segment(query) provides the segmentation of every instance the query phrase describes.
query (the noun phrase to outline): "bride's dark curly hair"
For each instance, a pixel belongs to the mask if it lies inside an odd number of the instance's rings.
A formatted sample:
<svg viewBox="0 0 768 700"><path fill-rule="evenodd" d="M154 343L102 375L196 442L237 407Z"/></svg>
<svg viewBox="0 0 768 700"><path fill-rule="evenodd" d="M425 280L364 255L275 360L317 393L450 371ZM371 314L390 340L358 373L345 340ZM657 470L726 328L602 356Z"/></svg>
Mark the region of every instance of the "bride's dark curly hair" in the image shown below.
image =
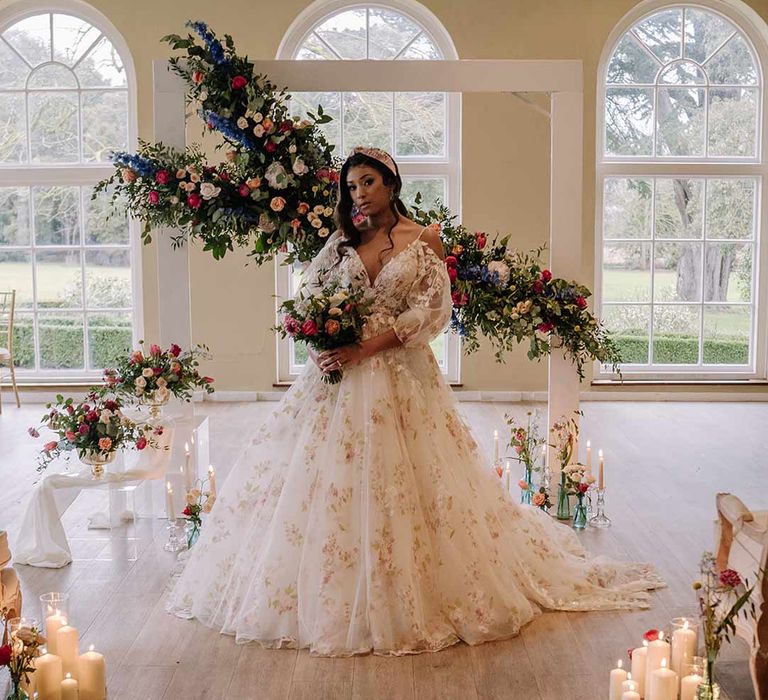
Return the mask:
<svg viewBox="0 0 768 700"><path fill-rule="evenodd" d="M337 245L338 263L344 255L344 248L348 247L357 248L361 241L360 231L355 225L352 218L353 202L351 195L346 183L348 173L350 168L358 166L369 166L381 174L384 185L392 188L390 207L395 219L387 234L390 243L389 247L381 251L379 258L387 251L395 248L391 233L399 219L399 215L408 216L408 209L400 198L402 187L402 180L396 165L397 172L393 173L385 164L363 153L356 153L347 158L341 169L338 185L339 189L334 217L336 225L342 235Z"/></svg>

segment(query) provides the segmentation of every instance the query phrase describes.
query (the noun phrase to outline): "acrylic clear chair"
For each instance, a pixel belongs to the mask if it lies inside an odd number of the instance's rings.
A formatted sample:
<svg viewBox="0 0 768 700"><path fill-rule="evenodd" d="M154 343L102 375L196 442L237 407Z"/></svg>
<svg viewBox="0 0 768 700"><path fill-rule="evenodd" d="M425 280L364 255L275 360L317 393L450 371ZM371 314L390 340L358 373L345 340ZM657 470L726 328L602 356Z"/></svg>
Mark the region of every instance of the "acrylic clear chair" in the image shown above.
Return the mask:
<svg viewBox="0 0 768 700"><path fill-rule="evenodd" d="M0 291L0 377L1 379L3 366L8 366L17 407L20 407L20 400L16 380L13 353L13 333L16 290L9 291ZM2 413L2 388L0 384L0 413Z"/></svg>

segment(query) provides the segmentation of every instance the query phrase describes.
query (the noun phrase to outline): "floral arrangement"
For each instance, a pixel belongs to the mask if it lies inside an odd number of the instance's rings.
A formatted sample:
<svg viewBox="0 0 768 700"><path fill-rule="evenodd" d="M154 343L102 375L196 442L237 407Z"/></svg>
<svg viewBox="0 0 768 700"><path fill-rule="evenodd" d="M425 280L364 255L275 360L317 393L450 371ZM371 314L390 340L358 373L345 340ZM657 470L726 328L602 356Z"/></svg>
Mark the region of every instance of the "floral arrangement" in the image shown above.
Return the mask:
<svg viewBox="0 0 768 700"><path fill-rule="evenodd" d="M81 459L91 456L108 462L119 449L131 447L138 450L158 446L154 436L162 434L163 428L138 424L123 414L121 401L118 397L105 399L96 392L90 392L80 404L69 398L57 395L55 404L46 404L48 411L41 419L41 424L48 427L57 435L57 439L46 442L40 454L38 471L44 470L52 460L65 452L76 451ZM28 432L34 438L40 438L39 430L29 427Z"/></svg>
<svg viewBox="0 0 768 700"><path fill-rule="evenodd" d="M725 569L718 572L715 559L711 552L705 552L700 563L700 579L693 584L693 588L697 592L706 658L706 670L705 683L709 698L714 697L714 665L723 642L730 642L736 630L735 624L740 613L746 617L755 617L755 606L752 596L755 586L749 586L734 569Z"/></svg>
<svg viewBox="0 0 768 700"><path fill-rule="evenodd" d="M595 359L619 372L620 354L608 331L588 310L589 289L575 282L553 277L552 273L541 265L540 257L544 246L528 254L508 249L509 236L491 239L483 232L471 233L466 227L457 224L447 207L440 205L437 210L424 211L416 207L415 218L423 224L439 222L446 253L445 261L452 286L453 312L451 326L463 337L465 350L470 353L480 348L478 336L485 336L495 348L497 361L503 361L503 355L523 341L529 341L528 359L538 359L561 347L575 364L580 378L584 378L584 364Z"/></svg>
<svg viewBox="0 0 768 700"><path fill-rule="evenodd" d="M215 167L206 165L199 147L193 146L181 152L167 146L142 142L136 155L123 152L112 154L116 172L97 186L93 196L104 190L111 190L113 202L119 201L144 223L142 237L147 244L152 227L167 226L183 231L173 242L180 243L184 238L201 240L217 260L237 245L249 248L249 253L259 264L285 251L288 261L310 259L316 254L331 231L337 178L332 149L319 126L331 120L318 105L317 114L308 113L304 118L289 114L288 94L254 71L253 62L236 54L232 38L226 34L222 43L204 22L187 22L193 33L183 37L173 34L162 38L171 48L184 54L170 58L170 68L188 84L187 98L209 131L219 132L227 145L226 160Z"/></svg>
<svg viewBox="0 0 768 700"><path fill-rule="evenodd" d="M533 473L542 470L537 461L541 453L541 448L545 443L545 439L539 434L538 427L539 416L538 411L527 411L527 424L524 426L518 423L514 417L505 416L506 421L510 428L510 438L508 446L513 448L516 455L515 459L524 465L525 477L518 482L522 492L521 501L542 507L544 500L548 500L547 490L535 489L533 485Z"/></svg>
<svg viewBox="0 0 768 700"><path fill-rule="evenodd" d="M316 295L306 295L300 289L295 298L282 303L279 310L283 317L281 325L274 328L284 337L288 336L297 341L304 341L317 350L324 351L358 342L361 337L365 319L369 312L370 303L366 298L365 292L333 282ZM339 369L323 374L323 381L333 384L341 381L343 371Z"/></svg>
<svg viewBox="0 0 768 700"><path fill-rule="evenodd" d="M30 676L35 672L34 659L40 656L39 648L46 643L46 638L41 635L35 627L22 627L10 633L8 627L9 622L6 610L0 611L4 625L3 642L0 648L0 667L7 666L10 677L13 692L8 696L8 700L21 700L27 696L21 686L30 683Z"/></svg>
<svg viewBox="0 0 768 700"><path fill-rule="evenodd" d="M586 466L578 463L574 463L568 465L563 468L563 473L565 476L565 487L568 494L583 497L595 481L594 476L589 473Z"/></svg>
<svg viewBox="0 0 768 700"><path fill-rule="evenodd" d="M198 485L188 491L186 497L187 504L182 512L182 514L187 522L187 547L190 549L199 536L200 530L202 526L202 513L209 514L217 498L209 486L209 479L198 481Z"/></svg>
<svg viewBox="0 0 768 700"><path fill-rule="evenodd" d="M201 389L209 394L213 393L213 378L201 375L198 368L200 359L209 357L207 346L199 346L184 352L179 345L172 343L168 349L164 351L158 344L151 344L147 354L142 347L115 361L115 366L104 370L105 386L101 393L112 393L132 399L137 398L145 402L163 404L173 395L181 400L190 401L194 389ZM139 340L140 347L144 345L144 340Z"/></svg>

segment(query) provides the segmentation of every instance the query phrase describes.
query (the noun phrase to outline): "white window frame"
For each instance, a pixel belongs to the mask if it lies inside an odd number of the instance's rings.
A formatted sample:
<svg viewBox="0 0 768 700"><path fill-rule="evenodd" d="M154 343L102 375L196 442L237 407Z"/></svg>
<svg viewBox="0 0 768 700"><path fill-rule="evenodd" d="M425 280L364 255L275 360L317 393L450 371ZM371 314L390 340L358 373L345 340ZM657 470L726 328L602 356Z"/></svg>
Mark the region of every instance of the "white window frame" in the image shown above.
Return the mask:
<svg viewBox="0 0 768 700"><path fill-rule="evenodd" d="M345 0L318 0L298 15L285 34L276 54L276 59L291 60L314 28L323 21L338 12L355 9L375 8L388 9L402 13L421 26L437 46L445 59L458 59L458 54L450 36L436 16L421 4L410 0L391 0L387 2L356 3ZM461 218L461 93L449 92L446 96L446 148L444 156L429 159L397 157L399 170L404 179L408 177L441 178L446 180L446 205ZM443 370L449 383L460 384L461 337L449 330L445 336L445 366ZM277 377L280 383L292 382L304 367L293 364L290 341L276 336ZM275 286L278 305L290 293L290 269L278 259L275 265ZM372 85L377 85L376 64L389 61L368 61Z"/></svg>
<svg viewBox="0 0 768 700"><path fill-rule="evenodd" d="M756 177L758 181L753 271L754 341L750 366L719 366L711 370L702 370L701 366L661 365L646 366L626 364L621 367L624 380L651 380L670 381L765 380L768 367L768 320L763 317L768 306L768 245L763 239L768 233L768 178L768 160L765 156L764 144L768 143L768 125L764 118L765 90L765 68L768 64L768 26L756 12L739 0L698 0L691 2L660 0L645 0L629 11L614 28L605 44L597 72L596 109L595 262L594 285L595 310L602 310L603 222L604 182L609 178L635 177L640 178L664 178L687 177L704 179L722 177ZM727 162L720 158L708 158L706 162L689 157L605 156L605 104L607 67L620 40L632 26L658 11L676 7L691 7L708 10L723 16L741 30L757 58L760 94L757 107L756 153L754 157L734 158ZM615 379L610 369L596 362L594 368L594 380Z"/></svg>
<svg viewBox="0 0 768 700"><path fill-rule="evenodd" d="M128 111L128 151L134 151L137 147L137 86L134 65L127 43L106 16L88 4L79 0L56 0L49 2L42 0L27 0L8 5L0 10L0 33L12 25L29 17L44 13L59 13L75 16L93 25L110 41L118 52L125 69ZM93 185L115 172L111 164L16 165L0 165L0 187L18 187L62 185L81 186ZM134 345L144 334L140 225L138 221L128 218L132 297L132 341ZM17 369L17 378L20 384L33 384L41 382L54 382L58 384L75 384L90 382L101 377L101 371L54 369ZM84 324L84 349L88 351L87 328ZM33 315L37 317L37 309L33 307ZM81 243L80 250L86 250Z"/></svg>

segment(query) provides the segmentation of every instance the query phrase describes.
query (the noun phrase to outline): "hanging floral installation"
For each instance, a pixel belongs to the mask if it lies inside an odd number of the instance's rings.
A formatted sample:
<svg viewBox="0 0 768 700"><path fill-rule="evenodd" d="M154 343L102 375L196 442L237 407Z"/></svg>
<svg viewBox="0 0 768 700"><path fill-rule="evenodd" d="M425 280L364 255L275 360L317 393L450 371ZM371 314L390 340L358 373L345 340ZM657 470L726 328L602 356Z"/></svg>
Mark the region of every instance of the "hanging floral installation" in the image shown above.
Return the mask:
<svg viewBox="0 0 768 700"><path fill-rule="evenodd" d="M114 174L97 185L96 192L110 191L114 205L122 204L143 223L142 240L149 244L152 230L162 226L174 229L173 242L198 241L218 260L236 248L244 248L258 265L283 252L286 263L311 260L334 229L333 219L340 163L321 128L332 119L318 106L317 111L302 116L290 114L290 95L275 86L266 76L256 73L252 61L238 55L229 34L221 42L204 22L188 22L193 32L185 37L170 35L162 38L173 50L184 52L169 59L170 68L186 82L188 104L195 109L208 131L216 132L223 138L224 161L214 166L207 163L199 146L192 145L181 151L164 145L141 142L137 153L113 153ZM439 223L452 287L453 311L452 328L463 336L466 353L477 351L481 335L491 342L499 361L518 344L528 341L528 358L539 359L559 347L572 360L583 379L585 363L596 360L619 371L620 355L606 328L588 310L589 289L572 281L556 278L540 262L543 247L526 254L508 248L509 237L491 239L483 232L473 233L458 223L444 204L429 212L420 208L418 197L412 217L425 225Z"/></svg>

